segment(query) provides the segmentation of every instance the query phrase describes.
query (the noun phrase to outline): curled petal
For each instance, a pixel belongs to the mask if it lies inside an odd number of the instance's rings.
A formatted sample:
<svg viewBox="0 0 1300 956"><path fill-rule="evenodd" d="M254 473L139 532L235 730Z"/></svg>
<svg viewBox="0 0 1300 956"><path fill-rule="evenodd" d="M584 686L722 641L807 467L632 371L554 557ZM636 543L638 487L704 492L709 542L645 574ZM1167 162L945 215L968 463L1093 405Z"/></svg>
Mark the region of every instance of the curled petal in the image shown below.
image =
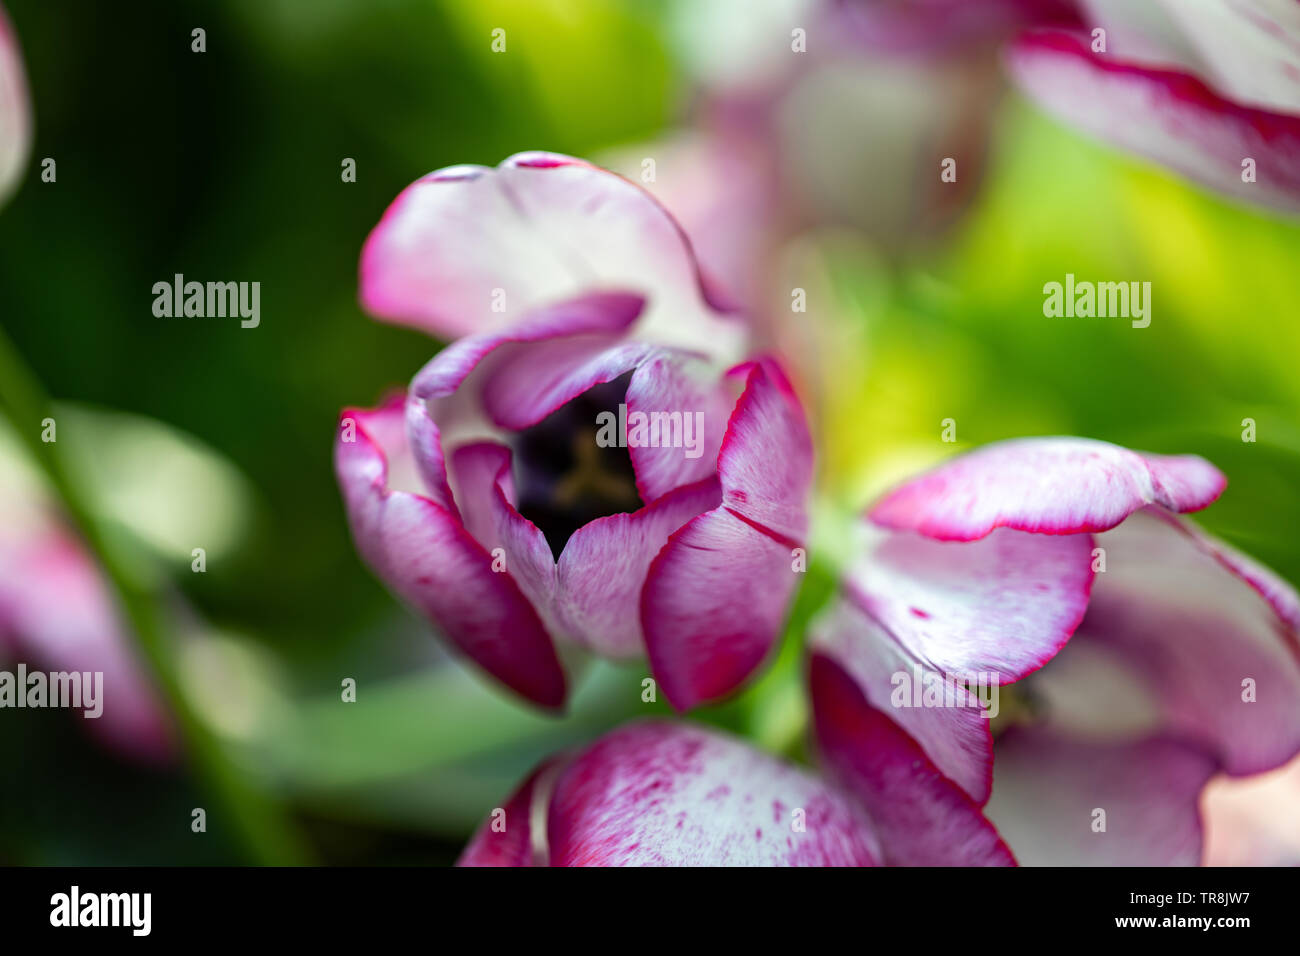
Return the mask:
<svg viewBox="0 0 1300 956"><path fill-rule="evenodd" d="M910 533L893 533L867 528L865 549L852 570L847 590L914 657L943 673L996 674L999 684L1010 684L1042 666L1061 649L1084 617L1093 581L1091 535L1042 536L1001 528L974 542L938 541Z"/></svg>
<svg viewBox="0 0 1300 956"><path fill-rule="evenodd" d="M1201 791L1216 769L1213 757L1194 747L1167 738L1149 738L1133 742L1107 743L1086 741L1019 726L1009 730L998 740L992 797L986 810L1024 865L1191 866L1199 863L1202 839L1198 802Z"/></svg>
<svg viewBox="0 0 1300 956"><path fill-rule="evenodd" d="M709 478L671 492L649 505L629 514L617 514L595 520L578 530L568 541L557 563L556 615L564 632L591 649L607 657L628 658L644 655L644 639L640 616L628 611L637 607L651 562L664 546L670 535L696 516L717 506L720 497L717 480Z"/></svg>
<svg viewBox="0 0 1300 956"><path fill-rule="evenodd" d="M433 399L453 394L484 361L504 346L558 340L570 340L599 349L616 343L641 313L646 301L641 296L622 292L603 292L583 295L536 310L507 331L487 332L466 336L440 351L417 375L412 383L412 393L420 399ZM516 354L517 350L503 350L494 360L501 363Z"/></svg>
<svg viewBox="0 0 1300 956"><path fill-rule="evenodd" d="M836 779L863 801L876 825L887 864L940 866L944 865L987 866L1014 865L1016 859L971 798L936 767L919 745L885 714L870 705L852 677L828 657L816 652L811 659L810 680L817 740L824 759L833 768Z"/></svg>
<svg viewBox="0 0 1300 956"><path fill-rule="evenodd" d="M390 479L390 460L413 475L414 467L404 437L402 401L396 401L373 411L345 410L343 420L356 422L354 441L348 441L348 431L341 427L335 449L335 465L357 548L378 576L396 593L424 613L447 637L488 672L525 697L547 708L561 705L565 695L564 676L549 637L536 613L509 572L493 570L493 556L465 530L456 514L422 494L400 489Z"/></svg>
<svg viewBox="0 0 1300 956"><path fill-rule="evenodd" d="M1197 455L1167 456L1133 452L1113 444L1084 438L1020 438L991 444L954 459L888 493L868 514L874 523L897 530L912 530L939 540L973 541L1000 527L1053 535L1110 530L1139 508L1155 503L1177 512L1200 510L1216 500L1227 482L1218 470Z"/></svg>
<svg viewBox="0 0 1300 956"><path fill-rule="evenodd" d="M517 431L530 427L592 387L632 372L626 395L627 414L642 413L656 429L668 428L682 440L635 443L629 433L629 451L642 501L651 502L674 489L712 476L735 394L729 382L719 380L716 364L695 353L627 338L626 333L645 305L641 297L623 293L596 293L542 309L507 332L469 336L444 349L416 375L412 394L430 406L424 421L412 425L412 442L422 450L421 435L465 431L479 434L496 430ZM420 451L421 460L430 459L433 485L441 468L441 451L429 441L430 451Z"/></svg>
<svg viewBox="0 0 1300 956"><path fill-rule="evenodd" d="M1246 105L1223 96L1194 75L1179 71L1141 66L1091 52L1087 38L1068 33L1033 33L1019 40L1009 54L1010 68L1023 88L1044 108L1088 133L1153 160L1201 184L1238 199L1294 214L1300 213L1300 116ZM1254 159L1255 177L1248 182L1243 176L1243 160Z"/></svg>
<svg viewBox="0 0 1300 956"><path fill-rule="evenodd" d="M628 414L639 412L649 415L680 412L682 445L664 442L630 445L628 451L635 470L637 489L643 501L651 502L674 489L712 476L718 466L718 455L735 398L726 381L719 381L714 366L689 355L664 351L639 366L629 382L626 398ZM669 419L672 429L677 426Z"/></svg>
<svg viewBox="0 0 1300 956"><path fill-rule="evenodd" d="M755 750L733 738L686 724L644 721L608 734L572 762L558 778L549 811L550 858L553 865L876 865L878 856L870 824L862 810L846 795L790 765Z"/></svg>
<svg viewBox="0 0 1300 956"><path fill-rule="evenodd" d="M484 408L496 425L514 431L529 427L596 385L613 381L663 351L660 347L640 342L621 342L609 344L600 339L588 340L575 338L550 340L512 351L493 368L483 390ZM672 449L680 456L681 449Z"/></svg>
<svg viewBox="0 0 1300 956"><path fill-rule="evenodd" d="M494 167L462 166L434 172L413 183L397 197L367 240L360 259L361 304L379 318L411 325L447 339L507 327L541 307L597 289L630 289L647 297L652 303L644 337L681 345L717 346L716 335L735 336L735 324L712 311L702 293L698 268L688 242L670 215L643 190L620 177L574 158L546 153L520 153Z"/></svg>

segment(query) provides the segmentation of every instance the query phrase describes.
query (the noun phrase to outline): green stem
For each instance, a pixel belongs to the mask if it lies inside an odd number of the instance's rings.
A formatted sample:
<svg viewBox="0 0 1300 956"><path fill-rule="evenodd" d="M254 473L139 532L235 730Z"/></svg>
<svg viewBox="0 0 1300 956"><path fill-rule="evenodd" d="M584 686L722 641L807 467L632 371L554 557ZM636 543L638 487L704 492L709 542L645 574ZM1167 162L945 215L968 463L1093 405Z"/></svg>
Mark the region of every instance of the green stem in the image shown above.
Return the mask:
<svg viewBox="0 0 1300 956"><path fill-rule="evenodd" d="M219 813L208 816L230 820L237 837L251 859L263 864L288 865L303 863L307 858L285 813L266 794L250 784L191 705L180 683L174 645L167 640L159 596L141 585L120 556L76 482L70 476L56 442L41 441L42 421L54 417L51 403L35 376L30 372L5 331L0 326L0 401L12 426L50 482L69 518L97 559L113 587L144 658L179 727L192 770L218 802Z"/></svg>

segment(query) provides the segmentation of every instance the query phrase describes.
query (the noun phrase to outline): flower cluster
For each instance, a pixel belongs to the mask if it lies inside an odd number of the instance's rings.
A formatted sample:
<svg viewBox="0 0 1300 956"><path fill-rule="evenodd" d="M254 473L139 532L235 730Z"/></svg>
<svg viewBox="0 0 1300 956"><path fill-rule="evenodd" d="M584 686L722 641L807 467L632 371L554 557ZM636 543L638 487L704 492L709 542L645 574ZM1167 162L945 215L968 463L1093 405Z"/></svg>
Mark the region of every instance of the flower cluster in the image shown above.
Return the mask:
<svg viewBox="0 0 1300 956"><path fill-rule="evenodd" d="M841 589L810 629L807 664L814 730L825 773L818 777L698 725L649 721L614 731L581 752L548 759L485 824L464 853L464 864L613 863L784 863L827 864L1196 863L1203 852L1199 800L1211 777L1262 774L1300 754L1300 599L1282 580L1178 516L1211 505L1227 482L1199 456L1153 456L1082 438L1029 438L983 447L897 488L871 507ZM758 669L780 632L802 565L813 454L801 401L773 357L752 354L752 328L718 304L675 220L639 187L586 163L554 154L526 153L493 168L457 167L428 175L401 193L368 240L361 259L361 300L377 316L457 339L417 372L408 389L373 410L345 409L336 435L336 468L358 550L379 576L487 673L539 706L560 707L571 648L619 659L641 658L678 711L728 695ZM597 442L596 423L612 411L702 413L704 455L689 456L674 442ZM893 692L911 678L951 689L935 706L912 707ZM998 708L962 679L992 674Z"/></svg>

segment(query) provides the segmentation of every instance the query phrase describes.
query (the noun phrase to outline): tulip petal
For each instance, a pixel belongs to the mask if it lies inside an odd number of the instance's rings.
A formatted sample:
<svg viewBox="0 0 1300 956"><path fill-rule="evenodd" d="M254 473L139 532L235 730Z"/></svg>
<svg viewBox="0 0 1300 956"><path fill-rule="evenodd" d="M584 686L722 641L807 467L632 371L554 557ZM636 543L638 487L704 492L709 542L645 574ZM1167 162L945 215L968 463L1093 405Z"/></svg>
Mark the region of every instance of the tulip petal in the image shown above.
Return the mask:
<svg viewBox="0 0 1300 956"><path fill-rule="evenodd" d="M608 342L602 339L569 338L537 342L527 347L510 350L492 369L483 387L484 408L496 426L517 432L538 423L565 404L596 385L613 381L664 351L660 347L638 342ZM593 419L591 426L594 433L597 424Z"/></svg>
<svg viewBox="0 0 1300 956"><path fill-rule="evenodd" d="M456 863L457 867L530 867L544 861L545 837L545 811L559 762L553 760L545 762L530 774L503 807L495 808L474 834ZM541 825L542 834L535 833L535 816Z"/></svg>
<svg viewBox="0 0 1300 956"><path fill-rule="evenodd" d="M1015 858L976 804L932 763L923 749L887 715L870 705L852 677L827 656L814 652L810 664L810 681L816 733L820 750L842 784L862 800L877 827L886 863L901 865L1001 866L1015 864Z"/></svg>
<svg viewBox="0 0 1300 956"><path fill-rule="evenodd" d="M1084 617L1093 581L1091 535L1044 536L1001 528L974 542L938 541L910 533L890 533L867 527L864 553L855 563L847 586L851 597L870 613L912 656L944 674L995 673L999 684L1010 684L1042 666L1061 649Z"/></svg>
<svg viewBox="0 0 1300 956"><path fill-rule="evenodd" d="M553 154L521 152L495 167L463 166L434 172L413 183L393 202L367 240L360 259L361 304L378 318L411 325L446 339L505 328L539 308L595 289L630 289L652 299L643 337L688 347L695 343L711 350L719 344L715 336L735 338L738 324L715 313L704 301L698 267L687 240L671 216L646 192L620 177L574 158Z"/></svg>
<svg viewBox="0 0 1300 956"><path fill-rule="evenodd" d="M1045 109L1090 134L1155 161L1196 182L1234 198L1294 214L1300 212L1300 116L1258 108L1227 99L1192 74L1136 65L1091 52L1088 39L1065 32L1032 33L1019 40L1009 54L1010 68L1022 87ZM1242 172L1245 159L1254 160L1255 177L1247 182Z"/></svg>
<svg viewBox="0 0 1300 956"><path fill-rule="evenodd" d="M644 653L644 638L639 615L628 610L637 607L650 565L673 533L696 516L717 506L720 496L717 479L709 478L676 490L634 513L613 515L590 522L575 532L564 548L557 565L556 615L565 634L603 656L618 658L641 657Z"/></svg>
<svg viewBox="0 0 1300 956"><path fill-rule="evenodd" d="M1226 483L1221 473L1205 460L1195 455L1169 456L1138 453L1104 442L1078 438L1027 438L994 443L958 457L886 494L868 513L874 523L895 530L912 530L939 540L973 541L1000 527L1051 534L1107 531L1132 513L1153 502L1178 512L1202 509L1217 499Z"/></svg>
<svg viewBox="0 0 1300 956"><path fill-rule="evenodd" d="M1015 726L998 739L993 792L987 811L1023 865L1192 866L1200 861L1202 837L1197 799L1216 768L1212 758L1198 749L1167 738L1151 738L1125 743L1088 742L1039 730Z"/></svg>
<svg viewBox="0 0 1300 956"><path fill-rule="evenodd" d="M1176 20L1182 33L1203 58L1205 66L1197 72L1206 74L1224 95L1238 102L1264 109L1293 114L1300 113L1300 6L1292 0L1207 0L1197 3L1161 0L1169 15Z"/></svg>
<svg viewBox="0 0 1300 956"><path fill-rule="evenodd" d="M652 670L670 703L680 711L731 692L759 666L778 636L797 581L793 554L806 530L806 498L811 481L812 459L811 442L799 403L778 369L767 361L740 366L735 372L746 377L746 387L732 414L719 456L718 471L724 495L721 507L696 517L674 534L650 566L642 596L641 615Z"/></svg>
<svg viewBox="0 0 1300 956"><path fill-rule="evenodd" d="M640 610L652 672L669 702L680 712L729 694L759 667L779 635L797 581L790 546L776 540L729 512L724 506L698 516L674 533L650 565L641 599Z"/></svg>
<svg viewBox="0 0 1300 956"><path fill-rule="evenodd" d="M697 482L713 475L718 466L718 455L735 399L726 381L720 381L712 364L682 353L663 352L639 365L629 382L626 397L628 416L638 412L651 417L659 413L680 413L681 432L665 426L659 430L658 445L629 442L629 453L635 473L637 489L643 501L652 502L676 488ZM661 433L681 436L681 443L666 440Z"/></svg>
<svg viewBox="0 0 1300 956"><path fill-rule="evenodd" d="M970 685L943 684L944 675L916 658L848 595L813 620L811 645L817 655L832 661L853 678L866 704L887 716L926 753L927 758L945 776L962 788L973 802L981 806L988 800L992 781L993 742L990 721ZM943 688L945 706L924 706L924 692L931 686Z"/></svg>
<svg viewBox="0 0 1300 956"><path fill-rule="evenodd" d="M509 572L493 572L491 555L469 533L454 514L425 495L401 489L390 480L390 462L395 474L415 471L405 436L402 403L398 400L373 411L346 410L342 417L356 421L355 441L347 442L342 428L335 449L336 468L356 546L371 568L394 592L425 614L452 642L488 672L525 697L547 708L561 705L565 696L564 676L549 637L536 613Z"/></svg>
<svg viewBox="0 0 1300 956"><path fill-rule="evenodd" d="M455 393L485 359L504 346L572 338L596 349L615 343L636 319L646 303L641 296L618 292L602 292L584 295L539 309L525 317L507 331L469 335L444 348L418 373L412 383L412 393L425 401ZM496 361L508 356L510 352L501 352Z"/></svg>
<svg viewBox="0 0 1300 956"><path fill-rule="evenodd" d="M1134 3L1130 0L1080 0L1089 30L1099 27L1106 31L1106 52L1112 57L1149 66L1181 69L1193 73L1203 72L1205 63L1189 40L1176 17L1178 4L1166 5L1163 0L1146 3Z"/></svg>
<svg viewBox="0 0 1300 956"><path fill-rule="evenodd" d="M646 721L609 733L570 764L558 779L548 815L552 865L688 865L692 866L831 865L875 865L878 858L868 819L849 797L794 767L720 733L685 724Z"/></svg>
<svg viewBox="0 0 1300 956"><path fill-rule="evenodd" d="M1175 517L1152 510L1135 516L1097 539L1107 556L1107 573L1099 575L1088 612L1075 640L1101 644L1141 678L1168 727L1216 755L1227 772L1234 775L1258 773L1279 766L1300 752L1300 644L1293 621L1278 614L1278 608L1294 607L1296 594L1272 576L1274 602L1256 586L1259 569L1252 565L1253 580L1220 559L1224 547Z"/></svg>
<svg viewBox="0 0 1300 956"><path fill-rule="evenodd" d="M737 366L730 374L747 382L731 416L718 458L718 473L724 489L724 506L749 523L779 539L799 541L807 530L806 502L812 479L813 446L801 404L780 368L773 362L765 360Z"/></svg>

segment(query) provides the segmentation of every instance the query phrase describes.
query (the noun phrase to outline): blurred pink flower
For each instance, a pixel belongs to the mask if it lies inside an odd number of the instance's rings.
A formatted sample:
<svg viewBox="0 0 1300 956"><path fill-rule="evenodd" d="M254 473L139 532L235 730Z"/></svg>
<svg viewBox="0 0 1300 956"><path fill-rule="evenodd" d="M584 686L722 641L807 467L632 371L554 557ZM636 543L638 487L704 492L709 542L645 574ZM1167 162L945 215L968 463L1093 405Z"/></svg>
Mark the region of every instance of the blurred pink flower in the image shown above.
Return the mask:
<svg viewBox="0 0 1300 956"><path fill-rule="evenodd" d="M459 860L461 866L689 865L694 866L875 866L882 862L878 830L851 786L842 787L759 751L730 736L690 724L648 720L612 731L579 753L548 760L479 828ZM927 862L936 865L1005 865L1014 861L988 824L967 831L956 825L944 832L951 842ZM863 761L872 759L865 740L860 748Z"/></svg>
<svg viewBox="0 0 1300 956"><path fill-rule="evenodd" d="M995 44L1028 18L1009 1L1002 17L964 17L958 4L947 3L942 21L967 43L934 44L936 17L890 4L847 4L824 0L757 0L740 12L724 0L678 3L676 33L692 90L687 133L619 150L610 162L631 177L641 176L644 159L655 160L654 177L641 179L688 228L708 276L725 299L757 312L778 298L771 287L773 256L786 241L813 227L848 226L876 240L887 255L903 254L942 234L958 220L980 183L990 117L1001 88ZM960 158L960 175L952 182L940 178L944 157ZM711 40L724 23L731 39L724 50Z"/></svg>
<svg viewBox="0 0 1300 956"><path fill-rule="evenodd" d="M994 444L964 455L890 492L870 510L865 545L845 582L842 596L814 628L812 690L818 736L831 764L877 788L868 808L881 828L886 862L911 846L890 846L891 834L907 841L917 828L888 826L891 819L925 817L940 823L952 815L934 796L983 806L1021 862L1037 864L1196 864L1202 857L1201 792L1215 773L1245 777L1278 768L1300 754L1300 597L1280 578L1176 515L1212 504L1225 487L1224 476L1200 457L1139 454L1100 441L1042 437ZM846 698L859 699L921 748L918 761L855 764L850 738L827 716ZM999 708L1010 725L995 738L977 695L958 688L949 706L918 706L893 692L930 675L949 680L991 674L999 687ZM1104 809L1108 828L1094 833L1093 814Z"/></svg>
<svg viewBox="0 0 1300 956"><path fill-rule="evenodd" d="M22 58L16 35L3 7L0 5L0 203L4 202L15 188L25 166L32 139L32 120Z"/></svg>
<svg viewBox="0 0 1300 956"><path fill-rule="evenodd" d="M1030 22L1072 23L1075 15L1067 0L844 2L833 0L754 0L739 7L728 0L692 0L671 5L670 24L691 90L683 126L652 142L617 148L601 160L638 182L658 197L689 233L713 297L748 313L758 344L780 354L799 392L815 404L825 364L821 354L844 347L832 324L791 309L792 286L807 287L809 278L790 280L803 238L830 240L840 229L871 243L869 254L896 261L923 252L958 225L980 190L996 106L1005 88L1000 46ZM712 39L726 33L726 45Z"/></svg>
<svg viewBox="0 0 1300 956"><path fill-rule="evenodd" d="M1008 48L1008 64L1019 84L1046 109L1086 132L1144 156L1220 193L1292 214L1300 212L1300 6L1290 0L1155 0L1141 4L1127 0L1079 0L1079 27L1051 26L1025 32Z"/></svg>
<svg viewBox="0 0 1300 956"><path fill-rule="evenodd" d="M710 305L687 240L670 217L645 192L612 174L568 157L532 153L513 157L496 168L458 167L428 175L400 195L371 236L362 255L362 302L383 317L445 335L475 330L440 353L415 376L408 392L371 411L345 409L335 443L336 468L358 550L378 575L490 674L538 705L560 707L567 694L555 642L562 639L613 658L647 657L667 699L680 710L728 694L758 667L778 635L796 580L794 555L804 535L813 453L801 405L778 367L768 359L736 363L747 328ZM660 433L636 431L635 418L663 414Z"/></svg>
<svg viewBox="0 0 1300 956"><path fill-rule="evenodd" d="M8 668L22 662L29 671L103 672L101 717L85 719L75 710L76 721L120 752L144 761L163 762L175 754L176 742L171 721L163 709L158 694L142 670L103 575L81 543L57 519L38 495L32 494L25 480L14 480L16 461L0 457L0 484L5 500L0 523L0 657Z"/></svg>
<svg viewBox="0 0 1300 956"><path fill-rule="evenodd" d="M1201 811L1205 826L1204 865L1211 866L1300 866L1300 756L1281 768L1254 776L1236 779L1221 774L1211 781L1202 794Z"/></svg>

